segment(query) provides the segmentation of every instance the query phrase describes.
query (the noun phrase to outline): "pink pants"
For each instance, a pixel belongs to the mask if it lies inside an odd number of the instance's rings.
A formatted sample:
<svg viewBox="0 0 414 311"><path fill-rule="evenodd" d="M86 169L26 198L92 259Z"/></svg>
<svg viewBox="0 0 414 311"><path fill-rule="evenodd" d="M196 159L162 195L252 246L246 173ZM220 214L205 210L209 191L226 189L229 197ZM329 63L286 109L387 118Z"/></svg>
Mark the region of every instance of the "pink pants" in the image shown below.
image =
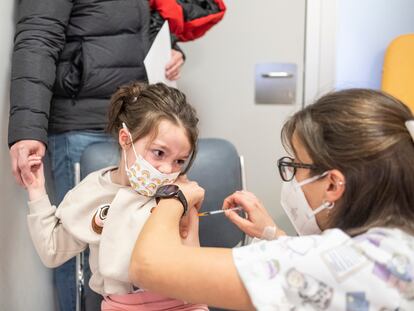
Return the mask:
<svg viewBox="0 0 414 311"><path fill-rule="evenodd" d="M115 295L105 296L101 306L101 311L159 311L163 310L184 311L207 311L209 310L207 306L202 304L189 304L182 301L165 297L151 292L141 291L140 292L123 295Z"/></svg>

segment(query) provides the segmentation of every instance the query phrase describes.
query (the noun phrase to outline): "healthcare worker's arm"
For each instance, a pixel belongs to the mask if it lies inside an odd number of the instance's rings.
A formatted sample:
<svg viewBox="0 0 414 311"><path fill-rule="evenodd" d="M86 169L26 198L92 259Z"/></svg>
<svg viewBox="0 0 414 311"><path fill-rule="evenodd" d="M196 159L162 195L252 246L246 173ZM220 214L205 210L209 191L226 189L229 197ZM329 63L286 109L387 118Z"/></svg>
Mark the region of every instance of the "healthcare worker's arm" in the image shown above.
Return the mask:
<svg viewBox="0 0 414 311"><path fill-rule="evenodd" d="M236 310L254 310L252 304L245 288L239 276L233 261L231 249L189 247L182 244L179 233L179 224L183 209L182 203L175 199L162 199L155 209L141 232L137 241L132 255L130 269L130 279L138 286L171 297L194 303L204 303L213 306ZM191 223L198 222L196 208L190 208ZM198 205L193 202L189 202L189 206Z"/></svg>

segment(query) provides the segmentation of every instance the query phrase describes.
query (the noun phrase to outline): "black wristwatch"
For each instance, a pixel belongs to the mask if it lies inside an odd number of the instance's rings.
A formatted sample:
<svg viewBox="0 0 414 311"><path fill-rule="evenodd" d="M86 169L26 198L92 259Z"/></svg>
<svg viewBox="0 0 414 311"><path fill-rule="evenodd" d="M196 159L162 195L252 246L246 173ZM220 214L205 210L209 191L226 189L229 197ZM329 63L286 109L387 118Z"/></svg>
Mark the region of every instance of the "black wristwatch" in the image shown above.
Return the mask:
<svg viewBox="0 0 414 311"><path fill-rule="evenodd" d="M167 198L175 198L179 200L182 204L184 209L183 216L187 213L188 208L188 204L186 199L183 193L179 188L177 185L171 184L167 184L169 185L164 185L158 188L155 194L155 198L157 203L162 199Z"/></svg>

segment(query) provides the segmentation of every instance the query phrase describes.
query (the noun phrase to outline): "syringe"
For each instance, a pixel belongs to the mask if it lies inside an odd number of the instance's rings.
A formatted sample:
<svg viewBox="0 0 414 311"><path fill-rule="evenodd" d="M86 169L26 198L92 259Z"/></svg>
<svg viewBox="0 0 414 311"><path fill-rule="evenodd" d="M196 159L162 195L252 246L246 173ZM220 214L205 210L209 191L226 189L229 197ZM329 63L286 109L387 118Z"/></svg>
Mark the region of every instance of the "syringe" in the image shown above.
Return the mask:
<svg viewBox="0 0 414 311"><path fill-rule="evenodd" d="M204 212L198 213L198 216L207 216L217 214L223 213L227 210L232 211L242 210L242 208L240 207L233 207L235 208L223 209L217 210Z"/></svg>

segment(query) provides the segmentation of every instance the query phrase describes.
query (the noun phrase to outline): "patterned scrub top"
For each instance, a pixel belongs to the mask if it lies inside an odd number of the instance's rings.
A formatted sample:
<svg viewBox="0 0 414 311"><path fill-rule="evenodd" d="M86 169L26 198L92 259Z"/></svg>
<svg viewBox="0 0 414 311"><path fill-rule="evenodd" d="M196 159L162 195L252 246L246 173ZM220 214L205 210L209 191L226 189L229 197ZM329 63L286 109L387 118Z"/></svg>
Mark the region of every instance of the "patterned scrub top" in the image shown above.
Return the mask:
<svg viewBox="0 0 414 311"><path fill-rule="evenodd" d="M233 249L233 259L240 276L256 310L331 310L360 311L379 310L383 311L400 310L409 311L414 310L414 237L396 229L374 228L363 234L352 238L339 229L327 230L320 235L315 235L296 237L283 237L273 241L262 241L243 247Z"/></svg>

